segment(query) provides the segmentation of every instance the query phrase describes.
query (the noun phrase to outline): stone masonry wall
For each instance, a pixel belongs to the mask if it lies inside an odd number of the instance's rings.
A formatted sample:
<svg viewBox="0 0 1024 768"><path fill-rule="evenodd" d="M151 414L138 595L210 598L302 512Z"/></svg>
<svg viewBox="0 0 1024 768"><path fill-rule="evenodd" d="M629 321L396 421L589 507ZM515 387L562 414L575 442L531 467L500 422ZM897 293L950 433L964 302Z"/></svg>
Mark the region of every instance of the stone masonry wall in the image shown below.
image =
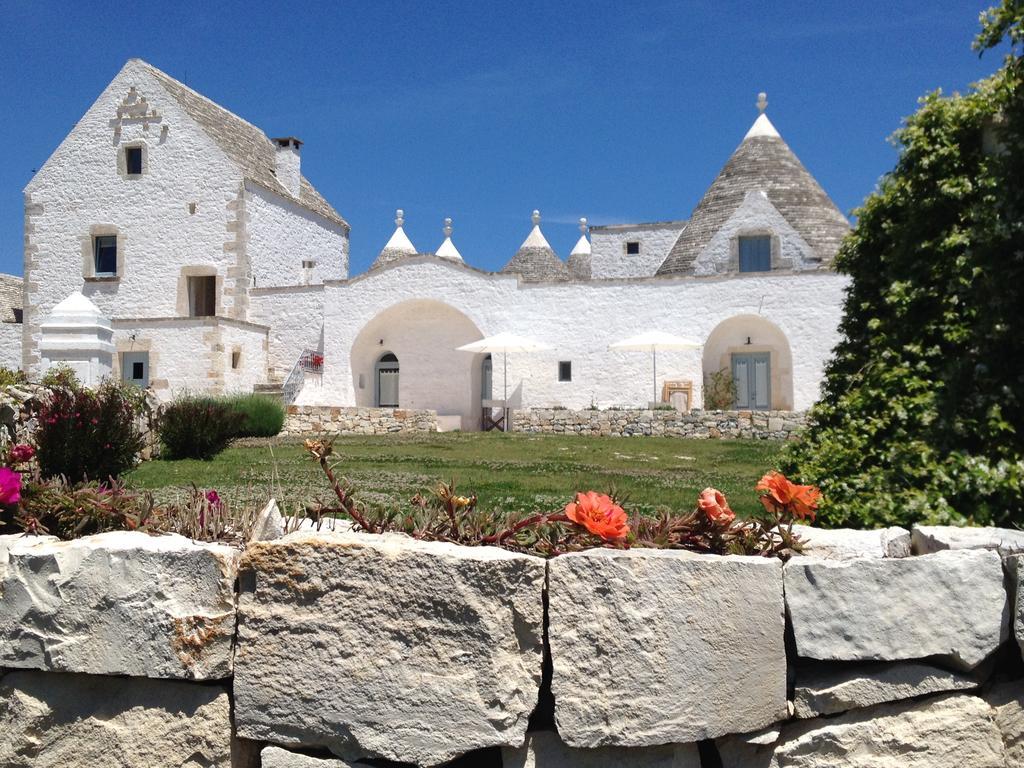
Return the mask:
<svg viewBox="0 0 1024 768"><path fill-rule="evenodd" d="M263 768L352 768L357 765L514 767L805 768L1020 768L1024 756L1024 532L930 527L868 531L798 529L807 546L787 563L771 558L703 555L677 550L600 548L544 559L496 548L418 541L399 534L369 535L341 529L282 534L281 526L267 526L244 550L174 536L114 531L67 542L47 536L0 535L0 765L10 768L57 766Z"/></svg>
<svg viewBox="0 0 1024 768"><path fill-rule="evenodd" d="M539 434L578 434L598 436L664 436L694 438L792 439L806 426L806 413L786 411L705 411L695 410L684 413L673 410L611 410L526 409L513 411L512 431Z"/></svg>
<svg viewBox="0 0 1024 768"><path fill-rule="evenodd" d="M287 408L287 416L281 435L304 435L325 432L337 434L374 434L437 432L437 415L435 411L427 410L315 406L305 405L292 405Z"/></svg>

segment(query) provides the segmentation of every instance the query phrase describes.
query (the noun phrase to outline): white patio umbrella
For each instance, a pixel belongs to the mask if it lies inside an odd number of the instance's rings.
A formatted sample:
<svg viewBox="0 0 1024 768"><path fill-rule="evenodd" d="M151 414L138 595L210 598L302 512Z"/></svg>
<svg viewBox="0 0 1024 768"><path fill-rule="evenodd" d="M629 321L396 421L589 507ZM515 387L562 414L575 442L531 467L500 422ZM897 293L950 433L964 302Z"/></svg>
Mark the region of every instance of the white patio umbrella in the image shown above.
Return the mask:
<svg viewBox="0 0 1024 768"><path fill-rule="evenodd" d="M503 380L504 384L504 399L507 403L507 352L532 352L551 349L551 346L528 338L509 333L500 333L483 339L457 347L456 350L477 353L502 353L504 370Z"/></svg>
<svg viewBox="0 0 1024 768"><path fill-rule="evenodd" d="M656 356L658 350L678 350L699 349L702 344L683 337L659 331L650 331L608 345L610 350L642 351L650 351L652 355L653 379L653 402L658 401L656 366Z"/></svg>

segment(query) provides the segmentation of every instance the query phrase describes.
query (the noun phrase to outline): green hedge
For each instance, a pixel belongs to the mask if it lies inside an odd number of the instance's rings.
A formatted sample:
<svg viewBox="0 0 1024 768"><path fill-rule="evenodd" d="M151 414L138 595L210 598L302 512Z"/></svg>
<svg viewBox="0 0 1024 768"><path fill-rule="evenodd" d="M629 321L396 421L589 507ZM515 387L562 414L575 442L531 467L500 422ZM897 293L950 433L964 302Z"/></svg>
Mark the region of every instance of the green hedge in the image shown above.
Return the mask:
<svg viewBox="0 0 1024 768"><path fill-rule="evenodd" d="M282 404L279 400L264 395L254 394L242 394L225 398L224 401L227 406L243 417L243 422L237 434L238 437L269 437L277 435L281 430L284 424L286 414Z"/></svg>

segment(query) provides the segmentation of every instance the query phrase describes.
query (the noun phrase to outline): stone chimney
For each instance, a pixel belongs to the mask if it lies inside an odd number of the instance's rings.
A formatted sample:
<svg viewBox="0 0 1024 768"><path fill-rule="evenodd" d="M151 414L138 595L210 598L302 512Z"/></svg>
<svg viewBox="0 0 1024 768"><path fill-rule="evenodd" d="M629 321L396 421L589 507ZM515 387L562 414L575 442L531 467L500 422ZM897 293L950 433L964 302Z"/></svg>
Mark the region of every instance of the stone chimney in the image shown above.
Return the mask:
<svg viewBox="0 0 1024 768"><path fill-rule="evenodd" d="M275 165L275 172L278 179L288 192L295 198L299 198L301 176L300 165L301 167L300 149L302 141L294 137L272 138L276 148Z"/></svg>

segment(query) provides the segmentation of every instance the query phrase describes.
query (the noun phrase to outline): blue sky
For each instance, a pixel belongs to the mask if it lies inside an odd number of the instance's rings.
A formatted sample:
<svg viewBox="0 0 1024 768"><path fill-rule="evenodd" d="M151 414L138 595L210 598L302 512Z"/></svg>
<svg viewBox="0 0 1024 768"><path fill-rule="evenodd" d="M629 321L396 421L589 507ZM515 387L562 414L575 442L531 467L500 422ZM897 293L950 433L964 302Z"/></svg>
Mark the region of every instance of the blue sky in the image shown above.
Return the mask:
<svg viewBox="0 0 1024 768"><path fill-rule="evenodd" d="M979 12L992 3L973 0L777 2L508 3L278 2L0 2L5 31L0 66L0 270L21 274L24 186L128 57L142 57L271 134L303 138L303 171L351 224L352 272L364 271L392 232L395 207L406 209L406 232L420 251L438 247L443 217L454 217L455 242L468 262L484 269L500 269L528 233L530 211L539 207L549 241L564 259L578 236L574 222L581 215L598 224L686 218L756 116L756 92L768 91L770 117L793 149L845 213L857 206L896 157L886 139L924 92L962 90L1000 65L1000 53L978 57L970 48Z"/></svg>

